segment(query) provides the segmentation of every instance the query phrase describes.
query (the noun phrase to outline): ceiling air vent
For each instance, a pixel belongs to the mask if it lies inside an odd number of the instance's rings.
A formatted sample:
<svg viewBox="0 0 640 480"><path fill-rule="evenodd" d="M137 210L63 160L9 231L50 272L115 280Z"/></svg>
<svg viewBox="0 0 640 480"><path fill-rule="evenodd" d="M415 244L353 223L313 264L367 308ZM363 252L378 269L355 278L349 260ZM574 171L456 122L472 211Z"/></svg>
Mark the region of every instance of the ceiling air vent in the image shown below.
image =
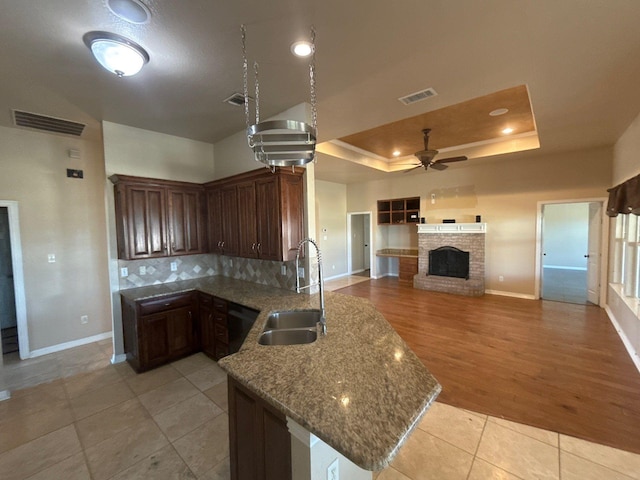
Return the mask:
<svg viewBox="0 0 640 480"><path fill-rule="evenodd" d="M234 93L230 96L223 100L223 102L236 106L239 106L244 105L244 95L238 92ZM249 101L253 101L253 97L249 96Z"/></svg>
<svg viewBox="0 0 640 480"><path fill-rule="evenodd" d="M405 96L398 98L399 101L406 105L407 105L429 98L437 95L437 92L432 88L428 88L421 91L415 92Z"/></svg>
<svg viewBox="0 0 640 480"><path fill-rule="evenodd" d="M45 131L55 133L76 136L81 136L86 125L79 123L67 120L17 110L13 110L14 124L17 126Z"/></svg>

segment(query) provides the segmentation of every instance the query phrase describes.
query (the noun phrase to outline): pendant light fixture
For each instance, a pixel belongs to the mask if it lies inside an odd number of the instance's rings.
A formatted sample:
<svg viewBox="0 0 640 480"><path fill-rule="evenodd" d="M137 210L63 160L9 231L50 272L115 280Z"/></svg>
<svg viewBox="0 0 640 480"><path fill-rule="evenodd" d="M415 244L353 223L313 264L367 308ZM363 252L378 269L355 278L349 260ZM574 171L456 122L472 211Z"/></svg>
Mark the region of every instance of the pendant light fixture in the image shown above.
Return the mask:
<svg viewBox="0 0 640 480"><path fill-rule="evenodd" d="M301 121L293 120L282 120L260 121L260 106L258 68L258 63L254 61L255 101L255 123L251 124L249 111L248 74L248 63L246 49L246 30L243 24L241 30L242 38L244 101L247 130L247 141L254 154L255 160L262 163L271 168L304 165L315 160L315 152L317 129L317 113L315 83L315 30L311 28L311 42L307 42L309 46L309 53L311 57L309 65L311 111L312 121L311 125Z"/></svg>
<svg viewBox="0 0 640 480"><path fill-rule="evenodd" d="M98 31L87 32L83 37L84 43L89 47L97 61L106 69L120 77L136 75L149 60L149 55L140 45L120 35L108 32Z"/></svg>

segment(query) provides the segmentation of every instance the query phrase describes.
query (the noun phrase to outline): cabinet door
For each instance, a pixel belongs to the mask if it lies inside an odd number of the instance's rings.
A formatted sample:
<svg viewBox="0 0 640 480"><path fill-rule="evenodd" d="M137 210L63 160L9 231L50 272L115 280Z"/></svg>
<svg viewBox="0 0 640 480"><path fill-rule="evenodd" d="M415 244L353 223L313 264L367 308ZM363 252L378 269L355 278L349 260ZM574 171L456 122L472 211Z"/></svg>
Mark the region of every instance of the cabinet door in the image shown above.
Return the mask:
<svg viewBox="0 0 640 480"><path fill-rule="evenodd" d="M257 257L256 211L256 195L255 182L251 181L238 184L237 188L238 198L238 215L237 219L239 232L239 255L242 257Z"/></svg>
<svg viewBox="0 0 640 480"><path fill-rule="evenodd" d="M215 359L214 317L212 302L214 298L208 295L201 294L200 297L199 313L200 323L200 345L203 352Z"/></svg>
<svg viewBox="0 0 640 480"><path fill-rule="evenodd" d="M209 251L213 253L222 253L223 230L222 221L223 214L222 201L222 192L218 189L211 189L207 191L207 207L208 229L208 233Z"/></svg>
<svg viewBox="0 0 640 480"><path fill-rule="evenodd" d="M292 479L290 437L286 423L286 417L250 391L236 383L233 379L229 378L228 384L229 394L229 432L231 480L288 480Z"/></svg>
<svg viewBox="0 0 640 480"><path fill-rule="evenodd" d="M166 203L165 189L161 188L129 185L125 188L127 209L125 222L127 226L128 234L126 239L128 248L125 249L129 259L158 257L167 255L167 235L165 201Z"/></svg>
<svg viewBox="0 0 640 480"><path fill-rule="evenodd" d="M286 174L282 173L279 182L280 210L280 217L277 219L281 229L280 246L281 256L278 260L284 261L295 259L298 244L304 237L304 208L303 179L301 175Z"/></svg>
<svg viewBox="0 0 640 480"><path fill-rule="evenodd" d="M169 330L169 312L164 312L140 317L141 327L139 330L140 337L140 369L144 370L167 363L170 359Z"/></svg>
<svg viewBox="0 0 640 480"><path fill-rule="evenodd" d="M190 307L184 307L170 311L168 317L169 353L172 359L174 359L189 354L195 351L197 346L196 341L197 337L196 332L196 322L193 315L193 309Z"/></svg>
<svg viewBox="0 0 640 480"><path fill-rule="evenodd" d="M222 235L222 252L226 255L238 255L238 203L237 190L235 186L226 187L221 190L221 213Z"/></svg>
<svg viewBox="0 0 640 480"><path fill-rule="evenodd" d="M257 252L260 258L272 260L282 260L281 230L282 226L281 221L278 182L278 177L274 176L268 178L255 181L257 243Z"/></svg>
<svg viewBox="0 0 640 480"><path fill-rule="evenodd" d="M204 252L203 230L201 208L201 192L196 190L192 191L186 190L168 190L169 202L169 229L170 247L171 255L195 254Z"/></svg>

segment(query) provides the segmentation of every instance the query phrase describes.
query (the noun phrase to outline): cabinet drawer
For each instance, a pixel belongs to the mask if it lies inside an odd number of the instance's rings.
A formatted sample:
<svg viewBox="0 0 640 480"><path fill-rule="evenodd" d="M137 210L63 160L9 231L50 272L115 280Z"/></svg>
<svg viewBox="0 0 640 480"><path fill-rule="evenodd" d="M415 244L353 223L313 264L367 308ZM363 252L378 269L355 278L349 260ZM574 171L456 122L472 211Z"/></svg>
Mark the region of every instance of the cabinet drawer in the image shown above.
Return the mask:
<svg viewBox="0 0 640 480"><path fill-rule="evenodd" d="M228 318L226 314L224 313L220 313L216 311L213 315L213 319L214 323L222 326L227 329L228 323Z"/></svg>
<svg viewBox="0 0 640 480"><path fill-rule="evenodd" d="M215 347L215 356L216 360L218 360L228 355L229 355L229 348L227 344L219 343L217 343Z"/></svg>
<svg viewBox="0 0 640 480"><path fill-rule="evenodd" d="M213 297L213 305L215 309L219 312L223 312L226 313L228 309L228 303L226 300L215 297Z"/></svg>
<svg viewBox="0 0 640 480"><path fill-rule="evenodd" d="M203 306L213 306L214 301L214 297L210 295L200 293L199 297L200 305Z"/></svg>
<svg viewBox="0 0 640 480"><path fill-rule="evenodd" d="M139 315L148 315L185 306L191 306L192 302L192 294L181 294L179 295L164 296L156 299L145 300L138 302Z"/></svg>
<svg viewBox="0 0 640 480"><path fill-rule="evenodd" d="M216 340L216 341L223 342L227 345L229 340L228 335L228 331L227 327L216 323L214 326L214 336Z"/></svg>

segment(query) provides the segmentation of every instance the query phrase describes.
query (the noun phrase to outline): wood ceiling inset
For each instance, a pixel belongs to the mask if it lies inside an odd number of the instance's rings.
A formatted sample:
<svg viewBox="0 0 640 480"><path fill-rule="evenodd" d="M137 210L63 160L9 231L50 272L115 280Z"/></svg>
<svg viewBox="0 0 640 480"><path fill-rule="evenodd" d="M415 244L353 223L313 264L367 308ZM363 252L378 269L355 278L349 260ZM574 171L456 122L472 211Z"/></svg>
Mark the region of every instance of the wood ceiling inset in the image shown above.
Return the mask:
<svg viewBox="0 0 640 480"><path fill-rule="evenodd" d="M423 136L421 131L426 128L431 128L429 147L435 150L508 137L501 132L506 126L514 129L512 135L535 131L535 124L526 85L520 85L467 101L361 132L340 138L341 141L388 159L393 159L393 150L398 150L401 156L411 155L423 149ZM507 108L509 113L499 116L489 116L490 112L500 108Z"/></svg>

